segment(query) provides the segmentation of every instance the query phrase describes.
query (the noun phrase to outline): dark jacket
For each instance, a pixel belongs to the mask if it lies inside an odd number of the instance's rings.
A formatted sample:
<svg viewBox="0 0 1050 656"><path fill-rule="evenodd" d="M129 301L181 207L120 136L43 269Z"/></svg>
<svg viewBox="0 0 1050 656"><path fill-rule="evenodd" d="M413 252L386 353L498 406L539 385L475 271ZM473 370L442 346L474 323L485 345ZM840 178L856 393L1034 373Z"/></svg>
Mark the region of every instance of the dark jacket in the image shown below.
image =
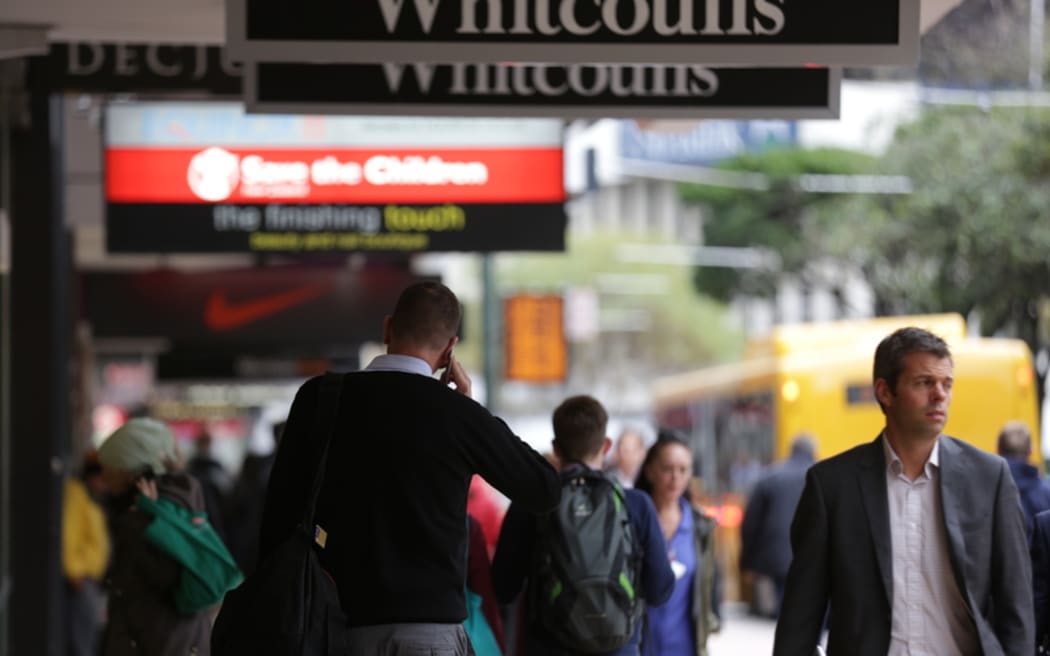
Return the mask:
<svg viewBox="0 0 1050 656"><path fill-rule="evenodd" d="M512 504L504 520L493 563L492 578L497 598L504 604L512 602L526 585L534 561L535 542L538 538L538 529L535 516L517 504ZM675 579L667 555L667 549L652 501L645 493L627 488L625 498L628 515L643 552L640 597L649 605L658 606L667 601L673 591ZM557 646L531 618L525 617L525 654L549 656L569 654ZM640 630L629 644L613 653L617 656L638 654L641 634ZM528 600L528 592L522 598Z"/></svg>
<svg viewBox="0 0 1050 656"><path fill-rule="evenodd" d="M693 508L694 534L694 544L696 551L697 572L693 579L692 622L697 648L697 656L704 656L708 653L706 644L709 636L720 629L720 611L721 585L718 566L715 553L715 532L716 524L713 519Z"/></svg>
<svg viewBox="0 0 1050 656"><path fill-rule="evenodd" d="M173 599L181 568L175 561L145 540L145 530L153 518L147 514L131 508L129 496L113 519L114 550L109 580L108 624L103 639L102 656L205 656L210 653L210 615L206 612L182 616L176 611ZM204 512L204 500L198 481L185 474L171 474L156 479L159 497L169 499L195 512Z"/></svg>
<svg viewBox="0 0 1050 656"><path fill-rule="evenodd" d="M477 402L424 375L392 371L365 371L345 375L322 488L317 506L316 524L328 534L319 559L337 584L342 604L352 626L398 623L460 623L466 618L464 587L468 538L466 504L471 477L476 473L516 503L537 513L555 507L560 493L557 473L545 460ZM332 428L331 416L322 416L318 406L322 377L316 377L302 385L292 405L270 478L261 530L260 557L265 556L300 523L323 443Z"/></svg>
<svg viewBox="0 0 1050 656"><path fill-rule="evenodd" d="M886 656L890 642L893 564L886 479L886 461L881 438L811 466L792 527L793 557L775 637L774 656L812 656L829 608L828 656ZM950 570L970 612L983 656L1022 656L1035 653L1031 566L1024 531L1024 520L1015 485L1004 460L953 438L941 435L938 476Z"/></svg>
<svg viewBox="0 0 1050 656"><path fill-rule="evenodd" d="M1050 646L1050 511L1043 511L1035 515L1033 523L1032 548L1034 607L1036 630L1037 644Z"/></svg>
<svg viewBox="0 0 1050 656"><path fill-rule="evenodd" d="M774 467L755 486L747 503L741 528L741 542L740 570L751 571L782 581L786 577L791 561L790 526L804 487L806 471L813 463L813 459L802 456L795 456Z"/></svg>
<svg viewBox="0 0 1050 656"><path fill-rule="evenodd" d="M1025 513L1027 534L1031 537L1033 525L1033 517L1038 513L1045 510L1050 510L1050 483L1043 479L1038 469L1019 458L1005 457L1018 490L1022 507Z"/></svg>

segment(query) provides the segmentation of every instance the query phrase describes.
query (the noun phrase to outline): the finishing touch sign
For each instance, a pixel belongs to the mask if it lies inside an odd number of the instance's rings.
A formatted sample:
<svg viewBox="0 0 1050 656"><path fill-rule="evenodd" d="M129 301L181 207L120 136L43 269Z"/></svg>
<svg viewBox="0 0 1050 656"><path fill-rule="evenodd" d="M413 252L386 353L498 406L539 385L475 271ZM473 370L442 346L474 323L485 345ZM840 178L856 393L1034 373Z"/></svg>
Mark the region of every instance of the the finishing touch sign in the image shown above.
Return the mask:
<svg viewBox="0 0 1050 656"><path fill-rule="evenodd" d="M232 58L253 61L345 62L410 61L463 62L659 63L702 62L707 65L913 65L918 57L919 0L649 0L332 0L227 0L227 47Z"/></svg>
<svg viewBox="0 0 1050 656"><path fill-rule="evenodd" d="M693 64L469 64L393 63L371 64L314 64L267 62L245 64L245 101L248 112L292 114L403 114L505 116L664 118L817 119L838 117L841 70L818 67L772 68L714 68Z"/></svg>
<svg viewBox="0 0 1050 656"><path fill-rule="evenodd" d="M379 119L309 116L245 116L239 104L201 103L110 104L106 117L105 186L107 206L107 247L110 252L275 252L287 253L546 250L563 250L565 224L561 122L547 119L457 119L392 117Z"/></svg>

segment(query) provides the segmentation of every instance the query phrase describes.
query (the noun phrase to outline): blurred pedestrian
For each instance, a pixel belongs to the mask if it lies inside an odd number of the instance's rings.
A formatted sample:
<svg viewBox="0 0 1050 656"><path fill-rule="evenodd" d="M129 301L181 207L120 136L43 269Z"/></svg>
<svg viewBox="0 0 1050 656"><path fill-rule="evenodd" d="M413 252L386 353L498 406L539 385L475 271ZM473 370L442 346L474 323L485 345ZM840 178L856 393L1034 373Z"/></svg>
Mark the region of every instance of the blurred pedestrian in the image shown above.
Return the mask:
<svg viewBox="0 0 1050 656"><path fill-rule="evenodd" d="M997 443L997 451L1007 462L1019 492L1022 508L1025 514L1027 536L1031 539L1034 515L1044 510L1050 510L1050 483L1043 479L1037 467L1028 463L1032 453L1031 431L1023 421L1015 420L1006 423L1001 429Z"/></svg>
<svg viewBox="0 0 1050 656"><path fill-rule="evenodd" d="M258 559L259 533L261 524L266 491L285 423L280 420L271 426L273 444L269 451L264 453L248 453L243 462L241 469L227 503L228 512L227 535L230 549L242 571L248 576L255 570Z"/></svg>
<svg viewBox="0 0 1050 656"><path fill-rule="evenodd" d="M487 556L490 560L494 553L505 512L505 508L497 492L479 476L475 475L471 481L468 493L467 511L479 524L483 533Z"/></svg>
<svg viewBox="0 0 1050 656"><path fill-rule="evenodd" d="M699 510L692 497L693 454L687 442L672 430L660 430L656 441L645 455L635 487L652 497L666 544L666 554L676 578L674 589L668 603L647 610L646 632L643 641L643 653L652 656L703 656L707 654L707 639L710 634L719 630L720 588L715 551L715 521Z"/></svg>
<svg viewBox="0 0 1050 656"><path fill-rule="evenodd" d="M952 396L953 362L946 342L920 328L902 328L882 340L874 353L873 390L885 417L885 428L875 440L811 466L791 529L793 554L775 638L774 656L812 656L828 613L828 655L879 656L906 654L998 654L1025 655L1035 653L1031 564L1017 489L1003 459L943 434Z"/></svg>
<svg viewBox="0 0 1050 656"><path fill-rule="evenodd" d="M467 573L467 589L479 598L480 611L495 643L494 647L502 654L505 650L505 638L500 606L496 597L491 576L491 560L486 547L486 542L481 523L472 515L468 513L469 524L470 522ZM473 644L475 652L480 652L481 645ZM486 656L479 653L478 656Z"/></svg>
<svg viewBox="0 0 1050 656"><path fill-rule="evenodd" d="M348 653L375 655L413 653L469 654L471 650L462 623L466 616L464 588L468 534L466 507L470 477L479 473L500 492L531 511L548 511L558 500L558 477L546 461L471 397L471 380L453 352L461 316L459 301L447 286L427 281L405 288L382 327L387 353L374 359L364 371L344 375L336 422L316 414L323 376L306 381L295 396L271 476L261 530L261 560L295 531L301 520L314 477L322 440L332 432L324 478L315 513L319 560L335 581L342 605L350 622ZM444 381L432 377L444 367Z"/></svg>
<svg viewBox="0 0 1050 656"><path fill-rule="evenodd" d="M186 465L186 471L199 481L203 493L209 521L224 542L229 542L226 526L227 506L227 496L232 486L232 478L222 463L215 458L212 452L213 438L206 430L198 436L195 442L195 453Z"/></svg>
<svg viewBox="0 0 1050 656"><path fill-rule="evenodd" d="M110 540L108 523L100 502L106 491L96 453L89 453L84 459L79 474L67 478L64 485L62 517L62 566L67 592L67 653L71 656L94 656L98 651L100 633L105 623L105 597L102 586L110 558Z"/></svg>
<svg viewBox="0 0 1050 656"><path fill-rule="evenodd" d="M631 427L621 432L616 442L613 460L605 471L613 476L620 485L625 488L633 487L646 452L645 442L640 432Z"/></svg>
<svg viewBox="0 0 1050 656"><path fill-rule="evenodd" d="M741 545L740 568L746 581L756 582L758 577L768 578L773 583L775 606L771 610L774 617L779 615L785 582L791 559L790 525L805 484L805 473L815 461L816 441L807 434L800 434L792 441L789 458L770 469L756 484L747 502L741 527Z"/></svg>
<svg viewBox="0 0 1050 656"><path fill-rule="evenodd" d="M1031 546L1032 564L1034 611L1036 630L1036 641L1041 654L1050 654L1050 509L1036 513L1033 520L1032 548Z"/></svg>
<svg viewBox="0 0 1050 656"><path fill-rule="evenodd" d="M620 488L599 469L612 441L606 436L607 414L600 402L589 396L574 396L563 401L551 416L554 430L553 450L561 464L562 502L557 511L539 517L528 510L513 502L507 512L493 564L493 581L498 599L505 605L515 600L524 587L524 627L519 627L526 656L567 655L581 653L576 644L589 641L604 642L611 634L593 635L596 626L605 629L600 620L578 622L577 610L598 614L625 633L616 635L623 643L613 649L586 651L621 656L638 656L642 622L640 612L642 604L654 606L665 603L674 583L652 503L645 494ZM595 565L617 564L617 571L589 572L588 584L602 595L607 579L617 580L620 594L594 599L589 591L583 591L572 575ZM623 526L608 512L626 509L627 526ZM630 568L634 558L642 559L629 574L618 568ZM616 555L626 555L627 562L616 562Z"/></svg>
<svg viewBox="0 0 1050 656"><path fill-rule="evenodd" d="M146 540L146 530L154 517L136 508L135 499L141 494L153 499L163 498L191 512L204 512L204 501L200 486L194 478L175 468L178 461L174 437L167 426L153 419L137 418L129 421L104 441L98 452L106 483L113 497L113 553L108 592L108 624L103 635L102 656L183 656L189 654L207 656L210 652L210 615L207 610L187 615L177 611L174 600L182 568L175 560Z"/></svg>

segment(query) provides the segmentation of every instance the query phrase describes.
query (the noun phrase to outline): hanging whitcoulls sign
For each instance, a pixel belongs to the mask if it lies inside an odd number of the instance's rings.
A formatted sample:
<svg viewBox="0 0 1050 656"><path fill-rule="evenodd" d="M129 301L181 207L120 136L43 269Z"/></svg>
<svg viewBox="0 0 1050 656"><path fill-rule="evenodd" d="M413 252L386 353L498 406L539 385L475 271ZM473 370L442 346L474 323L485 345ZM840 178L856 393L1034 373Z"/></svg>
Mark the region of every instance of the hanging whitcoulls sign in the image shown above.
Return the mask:
<svg viewBox="0 0 1050 656"><path fill-rule="evenodd" d="M864 66L916 64L918 56L919 8L918 0L881 0L862 2L835 0L570 0L303 0L293 3L276 0L227 0L227 49L232 58L245 61L332 62L412 62L685 63L792 66L809 64Z"/></svg>
<svg viewBox="0 0 1050 656"><path fill-rule="evenodd" d="M823 119L838 118L841 70L822 67L769 68L727 67L715 68L694 64L524 64L448 63L309 64L277 62L253 62L245 65L245 103L249 113L294 113L400 115L405 113L444 116L539 116L569 118L660 118Z"/></svg>

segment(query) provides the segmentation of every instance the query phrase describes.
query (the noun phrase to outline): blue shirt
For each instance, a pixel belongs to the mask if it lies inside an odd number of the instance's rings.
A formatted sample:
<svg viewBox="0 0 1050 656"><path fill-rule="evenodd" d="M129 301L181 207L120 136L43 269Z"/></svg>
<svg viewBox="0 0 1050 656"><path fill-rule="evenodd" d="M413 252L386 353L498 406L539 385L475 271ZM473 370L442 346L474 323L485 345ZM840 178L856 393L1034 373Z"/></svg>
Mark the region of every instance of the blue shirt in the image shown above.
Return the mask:
<svg viewBox="0 0 1050 656"><path fill-rule="evenodd" d="M667 550L652 501L647 494L629 489L624 491L627 510L635 534L643 548L643 561L641 575L641 596L648 606L657 606L665 602L673 591L674 576L666 556ZM533 544L536 534L535 516L512 503L504 520L492 565L492 582L498 600L504 604L512 602L522 590L533 561ZM526 617L526 643L525 654L531 655L563 653ZM639 625L632 640L625 646L604 656L638 656L641 629Z"/></svg>
<svg viewBox="0 0 1050 656"><path fill-rule="evenodd" d="M695 656L696 652L692 616L693 582L697 568L697 562L694 538L694 518L687 501L680 498L682 517L678 527L668 543L667 555L676 578L674 589L669 600L662 606L648 609L646 643L645 648L646 654L665 656Z"/></svg>

